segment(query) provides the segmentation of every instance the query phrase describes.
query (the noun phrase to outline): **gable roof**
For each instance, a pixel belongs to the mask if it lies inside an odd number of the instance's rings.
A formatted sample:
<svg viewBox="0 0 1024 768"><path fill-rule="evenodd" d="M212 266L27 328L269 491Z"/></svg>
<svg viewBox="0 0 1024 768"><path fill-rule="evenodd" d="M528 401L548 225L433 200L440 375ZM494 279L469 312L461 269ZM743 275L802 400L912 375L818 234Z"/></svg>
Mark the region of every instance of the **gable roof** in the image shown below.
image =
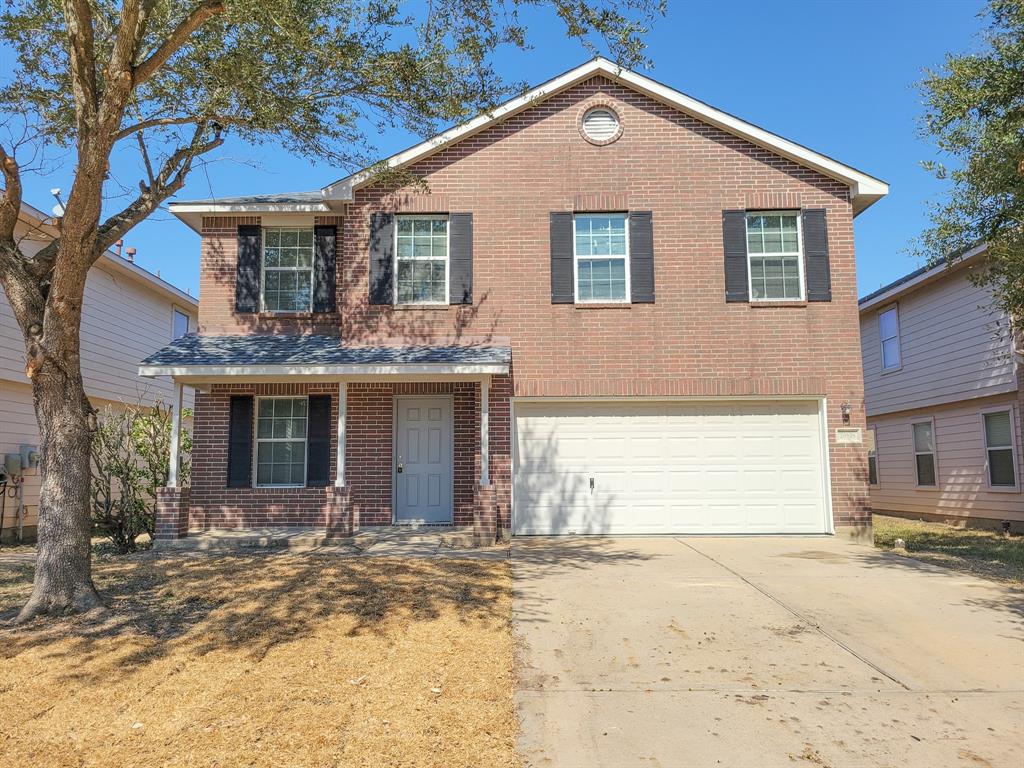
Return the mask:
<svg viewBox="0 0 1024 768"><path fill-rule="evenodd" d="M874 307L892 302L903 296L933 283L962 269L971 267L983 259L988 247L983 244L972 248L951 260L943 260L938 263L926 265L866 295L858 300L859 311L864 312Z"/></svg>
<svg viewBox="0 0 1024 768"><path fill-rule="evenodd" d="M718 109L643 75L621 67L608 59L597 57L546 82L488 112L385 159L381 164L392 169L406 167L419 161L535 105L539 102L590 78L601 75L693 117L850 186L854 215L858 214L888 193L888 183ZM290 195L263 195L172 203L169 210L195 229L199 213L330 211L332 207L353 200L355 191L373 182L377 165L357 171L324 187L318 192L294 193Z"/></svg>

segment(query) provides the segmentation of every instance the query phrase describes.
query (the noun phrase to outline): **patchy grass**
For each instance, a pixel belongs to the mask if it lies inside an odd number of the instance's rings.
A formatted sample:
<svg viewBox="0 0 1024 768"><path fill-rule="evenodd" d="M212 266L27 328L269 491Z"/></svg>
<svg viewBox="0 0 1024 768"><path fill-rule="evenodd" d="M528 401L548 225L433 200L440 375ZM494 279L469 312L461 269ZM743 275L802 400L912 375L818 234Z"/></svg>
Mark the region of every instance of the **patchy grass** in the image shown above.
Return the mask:
<svg viewBox="0 0 1024 768"><path fill-rule="evenodd" d="M1001 532L960 528L942 523L909 520L875 514L873 518L874 545L879 548L893 550L920 560L1024 587L1024 536L1005 537ZM901 537L906 545L906 550L894 550L894 542Z"/></svg>
<svg viewBox="0 0 1024 768"><path fill-rule="evenodd" d="M510 572L506 562L446 559L368 559L318 555L269 555L227 556L142 554L97 562L94 579L113 610L103 619L75 619L0 630L0 752L3 766L315 766L516 766ZM0 562L0 618L8 622L31 589L32 565Z"/></svg>

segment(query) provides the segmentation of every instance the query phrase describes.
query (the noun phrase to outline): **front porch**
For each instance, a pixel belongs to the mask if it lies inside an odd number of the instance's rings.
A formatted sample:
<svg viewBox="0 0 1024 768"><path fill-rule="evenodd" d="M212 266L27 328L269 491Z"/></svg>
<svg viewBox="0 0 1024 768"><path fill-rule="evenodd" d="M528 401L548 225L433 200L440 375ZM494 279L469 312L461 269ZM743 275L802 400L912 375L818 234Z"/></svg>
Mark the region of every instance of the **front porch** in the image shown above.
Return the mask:
<svg viewBox="0 0 1024 768"><path fill-rule="evenodd" d="M272 535L283 540L334 542L373 528L434 525L471 532L477 545L493 543L510 524L510 351L504 347L343 348L335 337L204 337L185 337L144 363L143 375L172 375L178 395L174 406L176 436L183 386L195 387L191 483L182 485L175 470L158 498L157 541L164 544L215 531L239 532L228 539L249 540L251 530L305 531ZM171 467L179 467L179 447L174 440ZM249 356L245 363L237 362L242 351Z"/></svg>

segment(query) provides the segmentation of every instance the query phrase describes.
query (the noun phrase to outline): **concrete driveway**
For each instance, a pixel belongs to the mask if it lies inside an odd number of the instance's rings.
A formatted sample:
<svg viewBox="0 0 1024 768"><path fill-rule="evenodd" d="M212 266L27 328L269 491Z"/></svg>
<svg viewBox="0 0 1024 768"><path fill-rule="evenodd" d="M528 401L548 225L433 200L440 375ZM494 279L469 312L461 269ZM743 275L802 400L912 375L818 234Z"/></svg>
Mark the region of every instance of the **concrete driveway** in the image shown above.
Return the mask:
<svg viewBox="0 0 1024 768"><path fill-rule="evenodd" d="M527 767L797 766L974 766L1024 767L1024 594L986 581L831 538L620 538L616 539L515 539L511 553L515 578L514 624L522 644L517 701L522 723L520 750Z"/></svg>

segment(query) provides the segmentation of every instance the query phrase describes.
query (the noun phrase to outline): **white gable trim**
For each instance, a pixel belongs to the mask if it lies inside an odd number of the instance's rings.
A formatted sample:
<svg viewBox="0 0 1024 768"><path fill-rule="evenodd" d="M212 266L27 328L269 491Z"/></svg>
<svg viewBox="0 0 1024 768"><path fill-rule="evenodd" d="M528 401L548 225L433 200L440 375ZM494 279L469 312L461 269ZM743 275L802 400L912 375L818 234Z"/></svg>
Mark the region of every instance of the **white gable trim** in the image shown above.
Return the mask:
<svg viewBox="0 0 1024 768"><path fill-rule="evenodd" d="M623 83L640 92L696 118L796 162L847 184L850 188L854 210L857 214L888 193L888 184L880 180L715 108L649 78L621 67L606 59L599 57L569 71L497 108L389 158L383 162L389 168L403 167L414 163L513 115L558 92L599 74ZM355 190L372 181L374 174L373 169L365 169L322 188L325 199L340 202L352 201Z"/></svg>

